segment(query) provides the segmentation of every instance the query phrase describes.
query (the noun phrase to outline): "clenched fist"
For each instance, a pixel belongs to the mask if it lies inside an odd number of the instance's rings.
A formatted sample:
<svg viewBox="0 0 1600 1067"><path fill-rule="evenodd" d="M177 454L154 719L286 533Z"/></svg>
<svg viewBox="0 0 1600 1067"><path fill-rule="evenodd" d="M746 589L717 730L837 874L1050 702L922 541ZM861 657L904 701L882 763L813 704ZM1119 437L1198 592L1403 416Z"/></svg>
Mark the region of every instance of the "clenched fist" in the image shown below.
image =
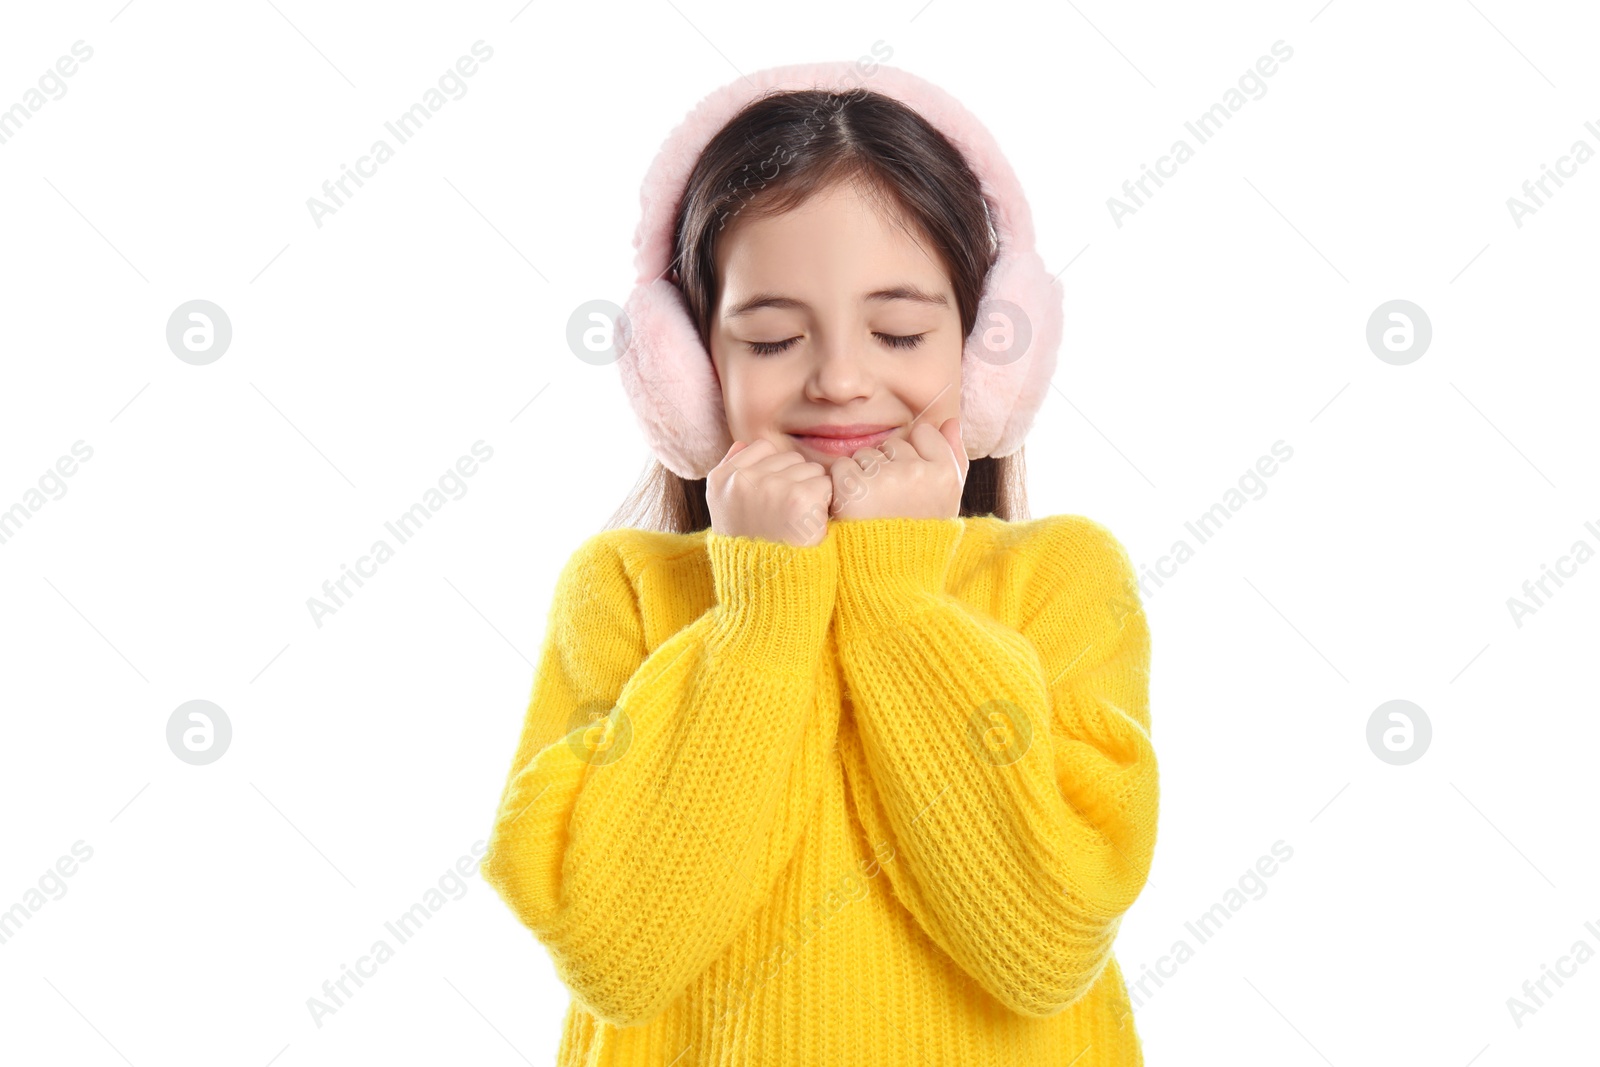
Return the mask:
<svg viewBox="0 0 1600 1067"><path fill-rule="evenodd" d="M834 484L828 469L818 463L806 461L797 451L780 450L764 437L750 444L736 441L722 460L707 476L706 496L713 531L722 535L755 537L802 547L819 545L826 535Z"/></svg>

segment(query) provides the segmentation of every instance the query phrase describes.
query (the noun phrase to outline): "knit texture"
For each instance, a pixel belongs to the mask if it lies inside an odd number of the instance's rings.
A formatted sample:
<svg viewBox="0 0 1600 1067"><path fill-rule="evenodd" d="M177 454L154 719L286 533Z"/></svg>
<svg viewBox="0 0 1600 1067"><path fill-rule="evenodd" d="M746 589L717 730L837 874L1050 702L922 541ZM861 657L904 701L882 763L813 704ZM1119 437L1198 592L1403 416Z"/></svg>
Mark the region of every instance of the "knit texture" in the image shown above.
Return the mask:
<svg viewBox="0 0 1600 1067"><path fill-rule="evenodd" d="M1156 840L1158 776L1148 713L1149 634L1127 552L1105 528L1079 515L1014 522L985 518L832 520L820 545L799 547L758 538L616 529L593 536L571 556L558 579L524 725L480 870L546 950L571 994L557 1064L902 1067L1143 1064L1129 999L1111 947L1123 915L1144 887Z"/></svg>

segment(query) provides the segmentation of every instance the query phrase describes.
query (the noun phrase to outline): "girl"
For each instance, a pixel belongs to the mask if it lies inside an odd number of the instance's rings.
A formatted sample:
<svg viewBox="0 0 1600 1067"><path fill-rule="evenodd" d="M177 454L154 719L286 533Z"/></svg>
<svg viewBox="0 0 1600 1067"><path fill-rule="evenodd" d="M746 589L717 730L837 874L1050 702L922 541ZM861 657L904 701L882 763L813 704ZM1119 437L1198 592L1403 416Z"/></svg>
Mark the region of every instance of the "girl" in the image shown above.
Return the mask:
<svg viewBox="0 0 1600 1067"><path fill-rule="evenodd" d="M1019 449L1053 368L1061 294L1034 251L1026 202L988 133L947 94L902 70L837 63L762 70L707 97L669 137L647 180L637 238L641 282L618 325L622 377L656 456L639 527L614 524L583 543L561 571L528 710L481 871L548 951L570 992L559 1065L1090 1065L1143 1063L1126 990L1111 948L1122 917L1144 886L1155 843L1159 786L1147 705L1149 636L1126 551L1105 528L1081 516L1026 518Z"/></svg>

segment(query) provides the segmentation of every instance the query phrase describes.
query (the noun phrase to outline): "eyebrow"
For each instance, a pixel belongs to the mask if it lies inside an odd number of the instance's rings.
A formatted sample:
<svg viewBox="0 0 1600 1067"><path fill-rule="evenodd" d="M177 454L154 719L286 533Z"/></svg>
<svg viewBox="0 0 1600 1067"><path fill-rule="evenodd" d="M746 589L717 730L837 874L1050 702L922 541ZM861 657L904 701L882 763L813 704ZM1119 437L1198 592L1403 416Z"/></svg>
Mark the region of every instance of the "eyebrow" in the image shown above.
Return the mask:
<svg viewBox="0 0 1600 1067"><path fill-rule="evenodd" d="M731 320L764 308L776 308L809 311L811 307L802 301L775 293L759 293L729 309L724 318ZM865 295L864 299L870 301L883 301L904 300L947 308L950 302L941 294L929 293L911 284L903 284L889 288L876 290Z"/></svg>

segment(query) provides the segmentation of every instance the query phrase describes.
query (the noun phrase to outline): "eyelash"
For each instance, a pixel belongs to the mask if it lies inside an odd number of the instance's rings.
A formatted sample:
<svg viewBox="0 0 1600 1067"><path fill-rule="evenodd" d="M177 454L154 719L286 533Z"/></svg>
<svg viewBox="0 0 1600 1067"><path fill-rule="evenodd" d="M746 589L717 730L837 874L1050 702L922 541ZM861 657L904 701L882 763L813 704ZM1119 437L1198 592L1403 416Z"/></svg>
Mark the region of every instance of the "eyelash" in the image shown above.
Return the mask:
<svg viewBox="0 0 1600 1067"><path fill-rule="evenodd" d="M790 338L779 342L747 342L752 352L758 355L775 355L789 348L799 338ZM921 344L925 334L899 336L877 333L876 336L884 340L891 348L910 349Z"/></svg>

